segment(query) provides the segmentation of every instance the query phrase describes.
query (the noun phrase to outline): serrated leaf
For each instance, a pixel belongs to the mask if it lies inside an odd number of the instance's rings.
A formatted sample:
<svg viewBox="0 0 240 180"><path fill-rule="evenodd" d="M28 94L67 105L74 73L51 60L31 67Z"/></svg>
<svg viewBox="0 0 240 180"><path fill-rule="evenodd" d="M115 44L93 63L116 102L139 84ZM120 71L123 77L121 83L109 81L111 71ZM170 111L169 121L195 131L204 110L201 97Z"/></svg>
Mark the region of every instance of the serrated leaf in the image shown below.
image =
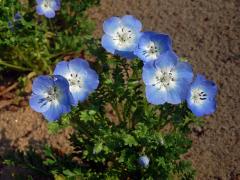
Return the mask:
<svg viewBox="0 0 240 180"><path fill-rule="evenodd" d="M48 126L48 130L50 133L51 134L56 134L61 128L58 122L50 122L46 125Z"/></svg>
<svg viewBox="0 0 240 180"><path fill-rule="evenodd" d="M134 137L131 135L127 134L123 137L124 143L124 144L130 146L130 147L138 145L138 143Z"/></svg>
<svg viewBox="0 0 240 180"><path fill-rule="evenodd" d="M71 171L67 169L68 170L65 170L64 169L63 174L69 177L71 177L76 176L74 175L76 174Z"/></svg>
<svg viewBox="0 0 240 180"><path fill-rule="evenodd" d="M93 150L94 154L97 154L101 152L103 148L103 144L104 143L100 142L95 145Z"/></svg>

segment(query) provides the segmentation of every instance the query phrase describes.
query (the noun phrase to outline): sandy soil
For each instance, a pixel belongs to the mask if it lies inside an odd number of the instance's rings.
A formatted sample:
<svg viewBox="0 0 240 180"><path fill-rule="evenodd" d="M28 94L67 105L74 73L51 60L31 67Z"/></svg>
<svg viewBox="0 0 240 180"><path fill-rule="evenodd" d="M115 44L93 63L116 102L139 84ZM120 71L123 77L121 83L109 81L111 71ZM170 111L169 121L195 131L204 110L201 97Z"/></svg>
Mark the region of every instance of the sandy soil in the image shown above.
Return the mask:
<svg viewBox="0 0 240 180"><path fill-rule="evenodd" d="M205 74L208 78L213 80L217 83L219 88L218 101L218 108L215 114L206 118L206 123L202 129L196 129L191 135L193 142L193 146L189 152L184 156L191 161L198 172L197 179L202 180L214 179L223 180L235 180L240 179L240 117L239 119L240 112L240 44L240 0L136 0L101 0L101 6L89 10L89 14L97 25L96 36L100 37L102 33L102 24L103 20L111 16L119 16L127 14L132 14L141 20L144 25L144 30L151 30L170 34L172 36L174 49L180 56L188 58L190 63L193 65L195 72ZM47 132L46 123L38 114L33 112L29 108L25 108L14 111L0 111L0 151L4 152L11 147L25 148L30 144L41 146L42 142L49 142L58 147L64 151L68 151L67 146L62 145L66 143L67 132L63 132L62 135L56 136L49 135Z"/></svg>

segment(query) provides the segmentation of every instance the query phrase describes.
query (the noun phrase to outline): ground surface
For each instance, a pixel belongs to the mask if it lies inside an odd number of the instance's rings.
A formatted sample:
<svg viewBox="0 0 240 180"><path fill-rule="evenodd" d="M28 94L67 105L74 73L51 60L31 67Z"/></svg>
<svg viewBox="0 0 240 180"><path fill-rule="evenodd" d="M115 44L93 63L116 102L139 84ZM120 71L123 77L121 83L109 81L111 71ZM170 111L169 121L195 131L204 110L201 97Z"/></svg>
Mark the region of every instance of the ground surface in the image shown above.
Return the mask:
<svg viewBox="0 0 240 180"><path fill-rule="evenodd" d="M94 8L89 11L90 16L97 24L96 36L100 37L102 32L101 24L105 18L112 16L119 16L127 14L132 14L141 20L144 25L144 30L152 30L169 34L173 39L174 50L178 53L179 56L187 57L194 68L194 71L204 74L210 79L214 80L218 85L219 89L218 98L218 108L216 113L212 116L206 118L207 122L202 129L197 129L191 135L193 142L193 146L185 157L193 162L194 167L198 170L197 179L202 180L214 179L225 180L230 180L240 179L240 88L240 0L137 0L102 0L100 7ZM62 146L65 134L57 137L48 135L46 128L46 124L39 115L27 108L13 111L8 110L0 111L0 150L2 151L11 146L23 148L30 144L40 144L47 141L65 150Z"/></svg>

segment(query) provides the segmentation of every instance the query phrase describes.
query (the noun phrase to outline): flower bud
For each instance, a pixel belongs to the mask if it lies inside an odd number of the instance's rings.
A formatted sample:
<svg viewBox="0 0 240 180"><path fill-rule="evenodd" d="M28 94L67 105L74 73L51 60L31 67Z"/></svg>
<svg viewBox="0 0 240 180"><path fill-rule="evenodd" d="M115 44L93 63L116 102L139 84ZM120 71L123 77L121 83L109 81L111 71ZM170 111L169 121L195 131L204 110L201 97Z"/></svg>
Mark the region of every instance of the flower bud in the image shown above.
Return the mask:
<svg viewBox="0 0 240 180"><path fill-rule="evenodd" d="M144 167L145 168L147 168L149 164L150 160L146 155L139 157L138 161L140 165Z"/></svg>

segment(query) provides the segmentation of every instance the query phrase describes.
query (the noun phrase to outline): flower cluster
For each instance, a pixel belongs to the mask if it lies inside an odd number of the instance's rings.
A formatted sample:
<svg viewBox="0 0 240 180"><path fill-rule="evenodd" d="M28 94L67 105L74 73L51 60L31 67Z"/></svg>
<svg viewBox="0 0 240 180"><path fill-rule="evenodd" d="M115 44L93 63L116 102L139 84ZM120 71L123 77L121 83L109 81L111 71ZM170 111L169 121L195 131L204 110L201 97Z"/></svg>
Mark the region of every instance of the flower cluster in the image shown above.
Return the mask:
<svg viewBox="0 0 240 180"><path fill-rule="evenodd" d="M101 43L107 52L129 59L137 57L144 63L142 75L143 81L146 87L146 97L149 103L156 105L160 105L166 103L175 104L179 104L186 100L189 108L196 116L201 116L213 113L216 109L216 102L215 97L217 92L217 88L214 82L207 80L203 75L197 75L194 81L194 74L191 65L186 62L181 62L178 57L174 52L172 48L172 41L169 35L155 32L141 32L142 28L141 21L130 15L126 15L122 17L112 17L106 20L103 24L104 35L102 36ZM42 113L49 120L54 120L59 118L61 114L70 111L70 105L76 106L79 102L83 102L89 94L95 90L99 83L98 76L95 71L91 69L87 61L78 58L68 62L62 62L58 63L54 71L54 76L41 76L36 79L33 84L33 94L30 100L31 107L37 111ZM60 8L60 0L37 0L37 12L50 18L55 16L55 11Z"/></svg>
<svg viewBox="0 0 240 180"><path fill-rule="evenodd" d="M34 110L43 114L45 118L50 121L54 120L59 119L62 114L70 112L71 108L71 105L76 106L79 102L83 102L88 96L92 92L98 87L99 82L97 73L92 69L90 68L89 63L85 60L78 58L76 58L68 62L64 61L58 63L54 71L54 75L51 76L45 75L38 76L33 82L32 93L30 100L30 105Z"/></svg>
<svg viewBox="0 0 240 180"><path fill-rule="evenodd" d="M101 42L103 47L109 52L115 55L130 59L137 57L144 62L142 77L146 87L146 96L149 103L156 105L165 104L163 103L178 104L186 100L189 108L197 116L201 116L213 113L216 109L216 102L215 97L217 92L217 88L214 82L206 80L204 76L200 75L196 76L195 81L192 68L190 64L186 62L181 62L178 57L174 52L172 48L172 42L169 35L153 32L141 32L142 28L141 22L133 16L128 15L121 17L112 17L106 20L103 25L104 34Z"/></svg>

